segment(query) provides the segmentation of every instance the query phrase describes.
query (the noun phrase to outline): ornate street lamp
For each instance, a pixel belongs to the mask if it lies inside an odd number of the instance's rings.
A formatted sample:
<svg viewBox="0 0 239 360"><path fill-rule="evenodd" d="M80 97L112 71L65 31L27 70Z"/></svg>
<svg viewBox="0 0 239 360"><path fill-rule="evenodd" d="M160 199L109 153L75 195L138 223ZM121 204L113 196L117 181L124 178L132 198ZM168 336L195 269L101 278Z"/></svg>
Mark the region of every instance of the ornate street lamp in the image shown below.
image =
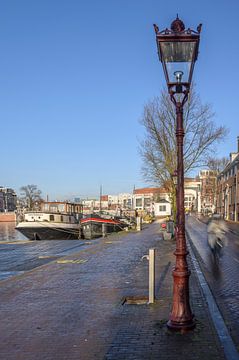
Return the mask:
<svg viewBox="0 0 239 360"><path fill-rule="evenodd" d="M195 61L197 60L201 27L201 23L196 30L185 29L184 23L178 17L171 23L171 29L166 29L160 32L158 26L154 25L158 50L159 58L162 63L170 97L176 108L176 128L177 150L177 209L176 232L176 250L174 253L176 257L176 263L173 272L174 285L173 288L173 301L172 310L167 325L171 330L183 331L191 329L195 327L195 323L193 319L193 315L190 308L189 297L189 280L190 272L188 268L186 257L188 253L186 245L185 230L184 188L184 172L183 149L184 128L183 127L183 107L188 99Z"/></svg>

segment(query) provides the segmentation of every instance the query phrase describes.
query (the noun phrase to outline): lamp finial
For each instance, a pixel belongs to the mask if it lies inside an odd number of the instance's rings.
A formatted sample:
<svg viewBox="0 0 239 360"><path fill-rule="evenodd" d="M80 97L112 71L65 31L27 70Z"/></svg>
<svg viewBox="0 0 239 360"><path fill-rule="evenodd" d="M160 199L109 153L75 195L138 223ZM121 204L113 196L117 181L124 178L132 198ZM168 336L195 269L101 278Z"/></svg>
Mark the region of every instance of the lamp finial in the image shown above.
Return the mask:
<svg viewBox="0 0 239 360"><path fill-rule="evenodd" d="M177 13L177 18L172 22L171 26L171 30L174 32L181 32L185 30L185 26L183 22L183 21L178 18L178 14Z"/></svg>

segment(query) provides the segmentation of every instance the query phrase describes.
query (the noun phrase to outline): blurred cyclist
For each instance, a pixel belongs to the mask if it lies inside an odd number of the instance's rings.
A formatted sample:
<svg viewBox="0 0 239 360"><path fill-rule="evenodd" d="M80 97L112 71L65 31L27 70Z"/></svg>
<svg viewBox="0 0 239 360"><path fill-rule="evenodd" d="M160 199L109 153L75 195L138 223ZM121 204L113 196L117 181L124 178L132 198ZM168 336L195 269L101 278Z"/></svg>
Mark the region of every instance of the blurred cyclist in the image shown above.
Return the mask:
<svg viewBox="0 0 239 360"><path fill-rule="evenodd" d="M218 253L219 256L220 252L220 251L223 247L223 246L227 245L227 239L225 235L228 230L227 226L224 220L219 217L221 216L217 214L213 214L211 219L208 224L207 228L208 238L208 243L210 247L210 248L214 254Z"/></svg>

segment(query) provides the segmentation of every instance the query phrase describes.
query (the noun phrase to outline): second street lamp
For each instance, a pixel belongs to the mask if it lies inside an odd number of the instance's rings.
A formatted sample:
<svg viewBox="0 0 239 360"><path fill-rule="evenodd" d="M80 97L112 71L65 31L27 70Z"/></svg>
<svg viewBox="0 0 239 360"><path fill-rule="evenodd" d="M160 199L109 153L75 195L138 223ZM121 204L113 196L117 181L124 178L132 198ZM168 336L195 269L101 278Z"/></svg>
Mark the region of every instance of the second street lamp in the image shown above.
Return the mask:
<svg viewBox="0 0 239 360"><path fill-rule="evenodd" d="M197 31L185 28L184 24L178 17L171 23L171 28L160 31L156 24L154 26L158 50L159 58L162 63L170 97L176 108L176 128L177 150L177 195L176 236L176 250L174 253L176 257L176 263L173 272L173 277L174 281L173 288L173 301L172 310L167 325L171 330L183 331L191 329L195 327L195 323L193 319L193 315L191 311L189 299L189 280L190 272L188 268L186 257L188 253L186 245L185 230L184 188L184 170L183 147L184 132L183 121L183 107L188 98L195 61L197 60L199 43L200 38L201 24L198 26Z"/></svg>

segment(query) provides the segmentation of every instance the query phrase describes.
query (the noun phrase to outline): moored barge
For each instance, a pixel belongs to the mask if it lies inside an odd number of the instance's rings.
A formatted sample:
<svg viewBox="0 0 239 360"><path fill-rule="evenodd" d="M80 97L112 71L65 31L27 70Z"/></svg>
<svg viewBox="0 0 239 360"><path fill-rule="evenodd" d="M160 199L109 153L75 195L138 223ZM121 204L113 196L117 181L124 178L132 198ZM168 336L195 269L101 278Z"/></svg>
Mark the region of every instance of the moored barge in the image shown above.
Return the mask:
<svg viewBox="0 0 239 360"><path fill-rule="evenodd" d="M96 214L91 214L86 217L81 219L80 221L81 229L81 234L82 238L87 239L91 239L96 238L107 235L108 233L117 232L123 230L123 229L125 225L120 221L113 219L109 219L103 218L100 216Z"/></svg>

